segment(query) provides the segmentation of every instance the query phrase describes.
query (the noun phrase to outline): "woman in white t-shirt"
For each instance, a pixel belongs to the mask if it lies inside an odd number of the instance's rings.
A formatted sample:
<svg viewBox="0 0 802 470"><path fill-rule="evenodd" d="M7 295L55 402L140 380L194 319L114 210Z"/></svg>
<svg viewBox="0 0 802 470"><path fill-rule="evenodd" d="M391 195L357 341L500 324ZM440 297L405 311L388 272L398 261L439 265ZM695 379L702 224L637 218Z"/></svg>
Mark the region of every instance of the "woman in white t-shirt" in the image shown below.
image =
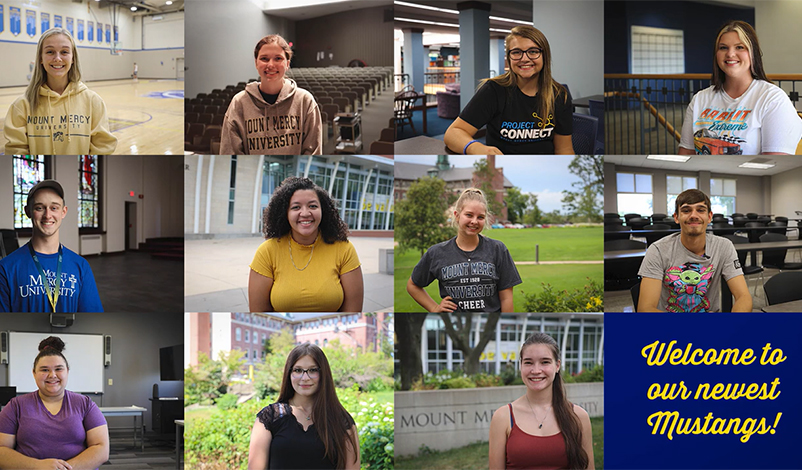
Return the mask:
<svg viewBox="0 0 802 470"><path fill-rule="evenodd" d="M719 31L715 42L714 63L712 86L697 93L688 106L683 124L679 154L794 154L802 136L802 120L784 91L770 82L763 69L762 54L754 28L744 21L729 21Z"/></svg>

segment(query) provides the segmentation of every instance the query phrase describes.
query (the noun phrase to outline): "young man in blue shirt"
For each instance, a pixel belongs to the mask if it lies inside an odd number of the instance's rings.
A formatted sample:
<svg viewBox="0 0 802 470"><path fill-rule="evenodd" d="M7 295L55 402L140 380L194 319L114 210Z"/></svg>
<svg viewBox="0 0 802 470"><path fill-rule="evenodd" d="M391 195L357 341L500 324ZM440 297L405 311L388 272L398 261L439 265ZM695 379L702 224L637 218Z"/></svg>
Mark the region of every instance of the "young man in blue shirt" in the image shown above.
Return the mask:
<svg viewBox="0 0 802 470"><path fill-rule="evenodd" d="M25 209L26 214L33 223L32 236L29 242L0 261L0 312L102 312L103 310L91 268L85 259L59 243L59 229L68 212L64 200L64 190L56 180L44 180L36 185L29 191Z"/></svg>

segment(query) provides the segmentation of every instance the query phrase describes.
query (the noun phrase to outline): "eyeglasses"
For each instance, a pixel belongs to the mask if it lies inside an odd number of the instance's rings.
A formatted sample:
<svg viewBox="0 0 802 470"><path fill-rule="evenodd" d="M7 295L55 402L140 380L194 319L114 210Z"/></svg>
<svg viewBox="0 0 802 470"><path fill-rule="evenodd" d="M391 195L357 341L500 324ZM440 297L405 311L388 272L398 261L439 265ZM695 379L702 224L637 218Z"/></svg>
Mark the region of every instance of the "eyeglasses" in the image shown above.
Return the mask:
<svg viewBox="0 0 802 470"><path fill-rule="evenodd" d="M525 52L528 58L532 60L538 59L542 53L542 49L538 48L532 48L525 51L519 49L513 49L509 51L509 57L514 60L518 60L522 59Z"/></svg>
<svg viewBox="0 0 802 470"><path fill-rule="evenodd" d="M299 367L291 369L292 376L297 379L302 378L304 373L306 373L310 379L314 379L319 378L320 368L314 367L307 369L303 369Z"/></svg>

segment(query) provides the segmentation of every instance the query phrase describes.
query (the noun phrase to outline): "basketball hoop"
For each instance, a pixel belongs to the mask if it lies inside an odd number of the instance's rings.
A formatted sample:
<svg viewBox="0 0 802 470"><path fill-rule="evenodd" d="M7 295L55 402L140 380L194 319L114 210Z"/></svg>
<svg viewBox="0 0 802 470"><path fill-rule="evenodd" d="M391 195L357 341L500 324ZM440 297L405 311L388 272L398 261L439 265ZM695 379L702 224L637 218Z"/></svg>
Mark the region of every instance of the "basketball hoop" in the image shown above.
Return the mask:
<svg viewBox="0 0 802 470"><path fill-rule="evenodd" d="M121 56L123 53L122 46L122 42L118 41L116 41L111 44L110 55Z"/></svg>

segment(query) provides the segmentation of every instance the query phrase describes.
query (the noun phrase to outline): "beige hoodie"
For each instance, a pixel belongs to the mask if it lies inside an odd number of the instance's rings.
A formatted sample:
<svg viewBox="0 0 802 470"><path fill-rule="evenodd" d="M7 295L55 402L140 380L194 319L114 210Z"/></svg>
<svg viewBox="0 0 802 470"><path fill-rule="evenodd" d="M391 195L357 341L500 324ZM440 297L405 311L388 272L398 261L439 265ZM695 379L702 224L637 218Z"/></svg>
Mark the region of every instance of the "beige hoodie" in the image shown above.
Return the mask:
<svg viewBox="0 0 802 470"><path fill-rule="evenodd" d="M234 96L226 113L221 133L220 154L227 155L255 154L260 155L281 155L322 154L322 124L320 111L314 97L307 91L298 87L293 80L285 78L283 86L275 103L271 105L264 101L259 90L259 82L249 83L244 90Z"/></svg>
<svg viewBox="0 0 802 470"><path fill-rule="evenodd" d="M105 104L98 94L90 90L81 82L71 82L61 95L53 91L45 84L39 90L40 99L37 111L32 112L28 100L23 96L17 99L9 108L4 124L4 133L8 141L5 146L5 154L23 155L28 154L53 155L112 154L116 148L117 138L110 133Z"/></svg>

